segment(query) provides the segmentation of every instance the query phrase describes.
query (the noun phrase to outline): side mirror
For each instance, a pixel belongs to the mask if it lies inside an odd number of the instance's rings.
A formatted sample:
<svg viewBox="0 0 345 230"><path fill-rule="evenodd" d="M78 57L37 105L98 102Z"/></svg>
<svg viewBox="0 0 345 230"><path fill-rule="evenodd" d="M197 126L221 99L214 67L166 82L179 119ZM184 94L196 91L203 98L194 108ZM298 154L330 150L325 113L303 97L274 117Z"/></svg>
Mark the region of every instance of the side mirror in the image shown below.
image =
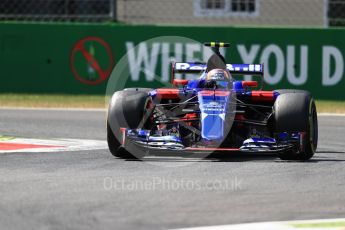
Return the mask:
<svg viewBox="0 0 345 230"><path fill-rule="evenodd" d="M173 81L173 85L176 86L184 86L188 84L189 80L183 79L174 79Z"/></svg>
<svg viewBox="0 0 345 230"><path fill-rule="evenodd" d="M242 81L242 86L243 88L250 87L258 87L258 82L256 81Z"/></svg>

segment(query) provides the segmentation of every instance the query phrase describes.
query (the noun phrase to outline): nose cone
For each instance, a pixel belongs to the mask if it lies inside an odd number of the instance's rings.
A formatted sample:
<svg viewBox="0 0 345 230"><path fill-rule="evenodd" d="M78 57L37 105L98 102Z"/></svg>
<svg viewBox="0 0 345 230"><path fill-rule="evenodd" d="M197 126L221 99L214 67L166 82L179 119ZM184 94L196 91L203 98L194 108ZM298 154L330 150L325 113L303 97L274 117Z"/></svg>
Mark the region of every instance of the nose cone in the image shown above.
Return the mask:
<svg viewBox="0 0 345 230"><path fill-rule="evenodd" d="M205 116L202 115L202 121L203 119L202 126L202 138L206 140L211 140L220 141L223 139L224 135L224 121L221 117L220 114L215 114L217 113L213 114L208 114Z"/></svg>
<svg viewBox="0 0 345 230"><path fill-rule="evenodd" d="M201 126L202 124L201 130L202 138L205 140L219 141L223 140L226 135L226 123L225 119L226 115L226 111L228 110L228 105L230 94L230 92L226 91L219 91L205 90L198 93L199 105L201 113Z"/></svg>

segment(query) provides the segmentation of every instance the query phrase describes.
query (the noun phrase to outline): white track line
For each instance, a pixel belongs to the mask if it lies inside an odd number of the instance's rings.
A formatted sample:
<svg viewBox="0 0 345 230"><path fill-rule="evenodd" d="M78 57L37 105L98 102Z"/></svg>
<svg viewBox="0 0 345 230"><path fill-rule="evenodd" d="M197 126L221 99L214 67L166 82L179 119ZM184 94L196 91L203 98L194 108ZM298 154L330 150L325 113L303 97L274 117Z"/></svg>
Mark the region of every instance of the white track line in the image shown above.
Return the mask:
<svg viewBox="0 0 345 230"><path fill-rule="evenodd" d="M345 114L341 113L318 113L318 116L332 116L341 117L345 117Z"/></svg>
<svg viewBox="0 0 345 230"><path fill-rule="evenodd" d="M310 229L319 230L345 230L345 219L316 219L314 220L306 220L294 221L272 222L267 222L249 223L245 224L227 225L211 226L191 228L177 229L180 230L293 230L291 229L300 230L312 230ZM330 226L318 227L312 226L314 227L293 226L300 224L323 224L330 223L328 224L337 223L344 223L339 227Z"/></svg>
<svg viewBox="0 0 345 230"><path fill-rule="evenodd" d="M106 141L96 140L72 139L42 139L20 138L13 138L15 139L0 141L0 144L6 145L7 143L12 144L19 144L42 145L47 147L29 148L22 148L10 150L3 150L2 151L0 147L0 153L24 152L33 152L37 153L50 152L65 152L76 151L95 150L99 150L108 149L107 143Z"/></svg>

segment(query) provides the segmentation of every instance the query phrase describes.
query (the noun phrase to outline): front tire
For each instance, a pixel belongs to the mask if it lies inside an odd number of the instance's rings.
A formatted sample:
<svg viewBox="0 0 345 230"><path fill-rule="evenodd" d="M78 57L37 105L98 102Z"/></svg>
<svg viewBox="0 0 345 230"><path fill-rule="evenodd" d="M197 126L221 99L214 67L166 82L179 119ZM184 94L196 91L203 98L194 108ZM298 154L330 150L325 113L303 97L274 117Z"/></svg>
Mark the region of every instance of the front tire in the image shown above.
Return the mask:
<svg viewBox="0 0 345 230"><path fill-rule="evenodd" d="M152 101L151 97L147 94L147 89L139 90L141 89L132 89L130 90L125 90L116 92L112 97L109 105L107 121L107 140L109 149L112 154L117 157L126 159L131 158L137 158L139 159L144 156L139 151L132 151L130 152L125 150L122 145L122 134L120 130L122 128L131 129L135 129L142 128L148 125L149 122L148 119L152 112L148 106ZM135 152L135 154L130 153Z"/></svg>
<svg viewBox="0 0 345 230"><path fill-rule="evenodd" d="M291 150L280 153L279 156L282 160L308 160L314 156L317 147L318 137L318 130L317 113L315 103L309 92L302 92L288 92L279 95L274 105L275 128L275 132L278 133L286 132L290 133L297 132L305 132L304 142L303 144L304 148L300 150L295 151Z"/></svg>

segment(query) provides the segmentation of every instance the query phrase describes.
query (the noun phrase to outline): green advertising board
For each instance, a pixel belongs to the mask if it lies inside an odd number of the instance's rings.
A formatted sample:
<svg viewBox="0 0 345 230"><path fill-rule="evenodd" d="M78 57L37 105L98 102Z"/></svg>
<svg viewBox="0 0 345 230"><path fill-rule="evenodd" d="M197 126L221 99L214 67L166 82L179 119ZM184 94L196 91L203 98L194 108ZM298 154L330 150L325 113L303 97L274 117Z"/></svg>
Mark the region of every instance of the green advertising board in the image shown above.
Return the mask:
<svg viewBox="0 0 345 230"><path fill-rule="evenodd" d="M305 89L311 91L316 98L323 99L344 100L345 78L344 60L345 50L345 30L341 29L245 28L227 27L191 27L169 26L101 25L45 24L1 23L0 28L0 53L1 79L0 92L29 93L105 94L109 76L115 66L125 63L126 76L118 75L111 78L118 78L119 82L126 81L125 86L155 87L169 85L170 79L170 67L169 63L173 60L180 61L203 61L209 55L209 51L202 46L203 41L222 41L231 43L231 47L225 51L225 56L228 63L265 63L265 89L288 88ZM249 80L250 76L238 76ZM189 78L198 76L181 76Z"/></svg>

